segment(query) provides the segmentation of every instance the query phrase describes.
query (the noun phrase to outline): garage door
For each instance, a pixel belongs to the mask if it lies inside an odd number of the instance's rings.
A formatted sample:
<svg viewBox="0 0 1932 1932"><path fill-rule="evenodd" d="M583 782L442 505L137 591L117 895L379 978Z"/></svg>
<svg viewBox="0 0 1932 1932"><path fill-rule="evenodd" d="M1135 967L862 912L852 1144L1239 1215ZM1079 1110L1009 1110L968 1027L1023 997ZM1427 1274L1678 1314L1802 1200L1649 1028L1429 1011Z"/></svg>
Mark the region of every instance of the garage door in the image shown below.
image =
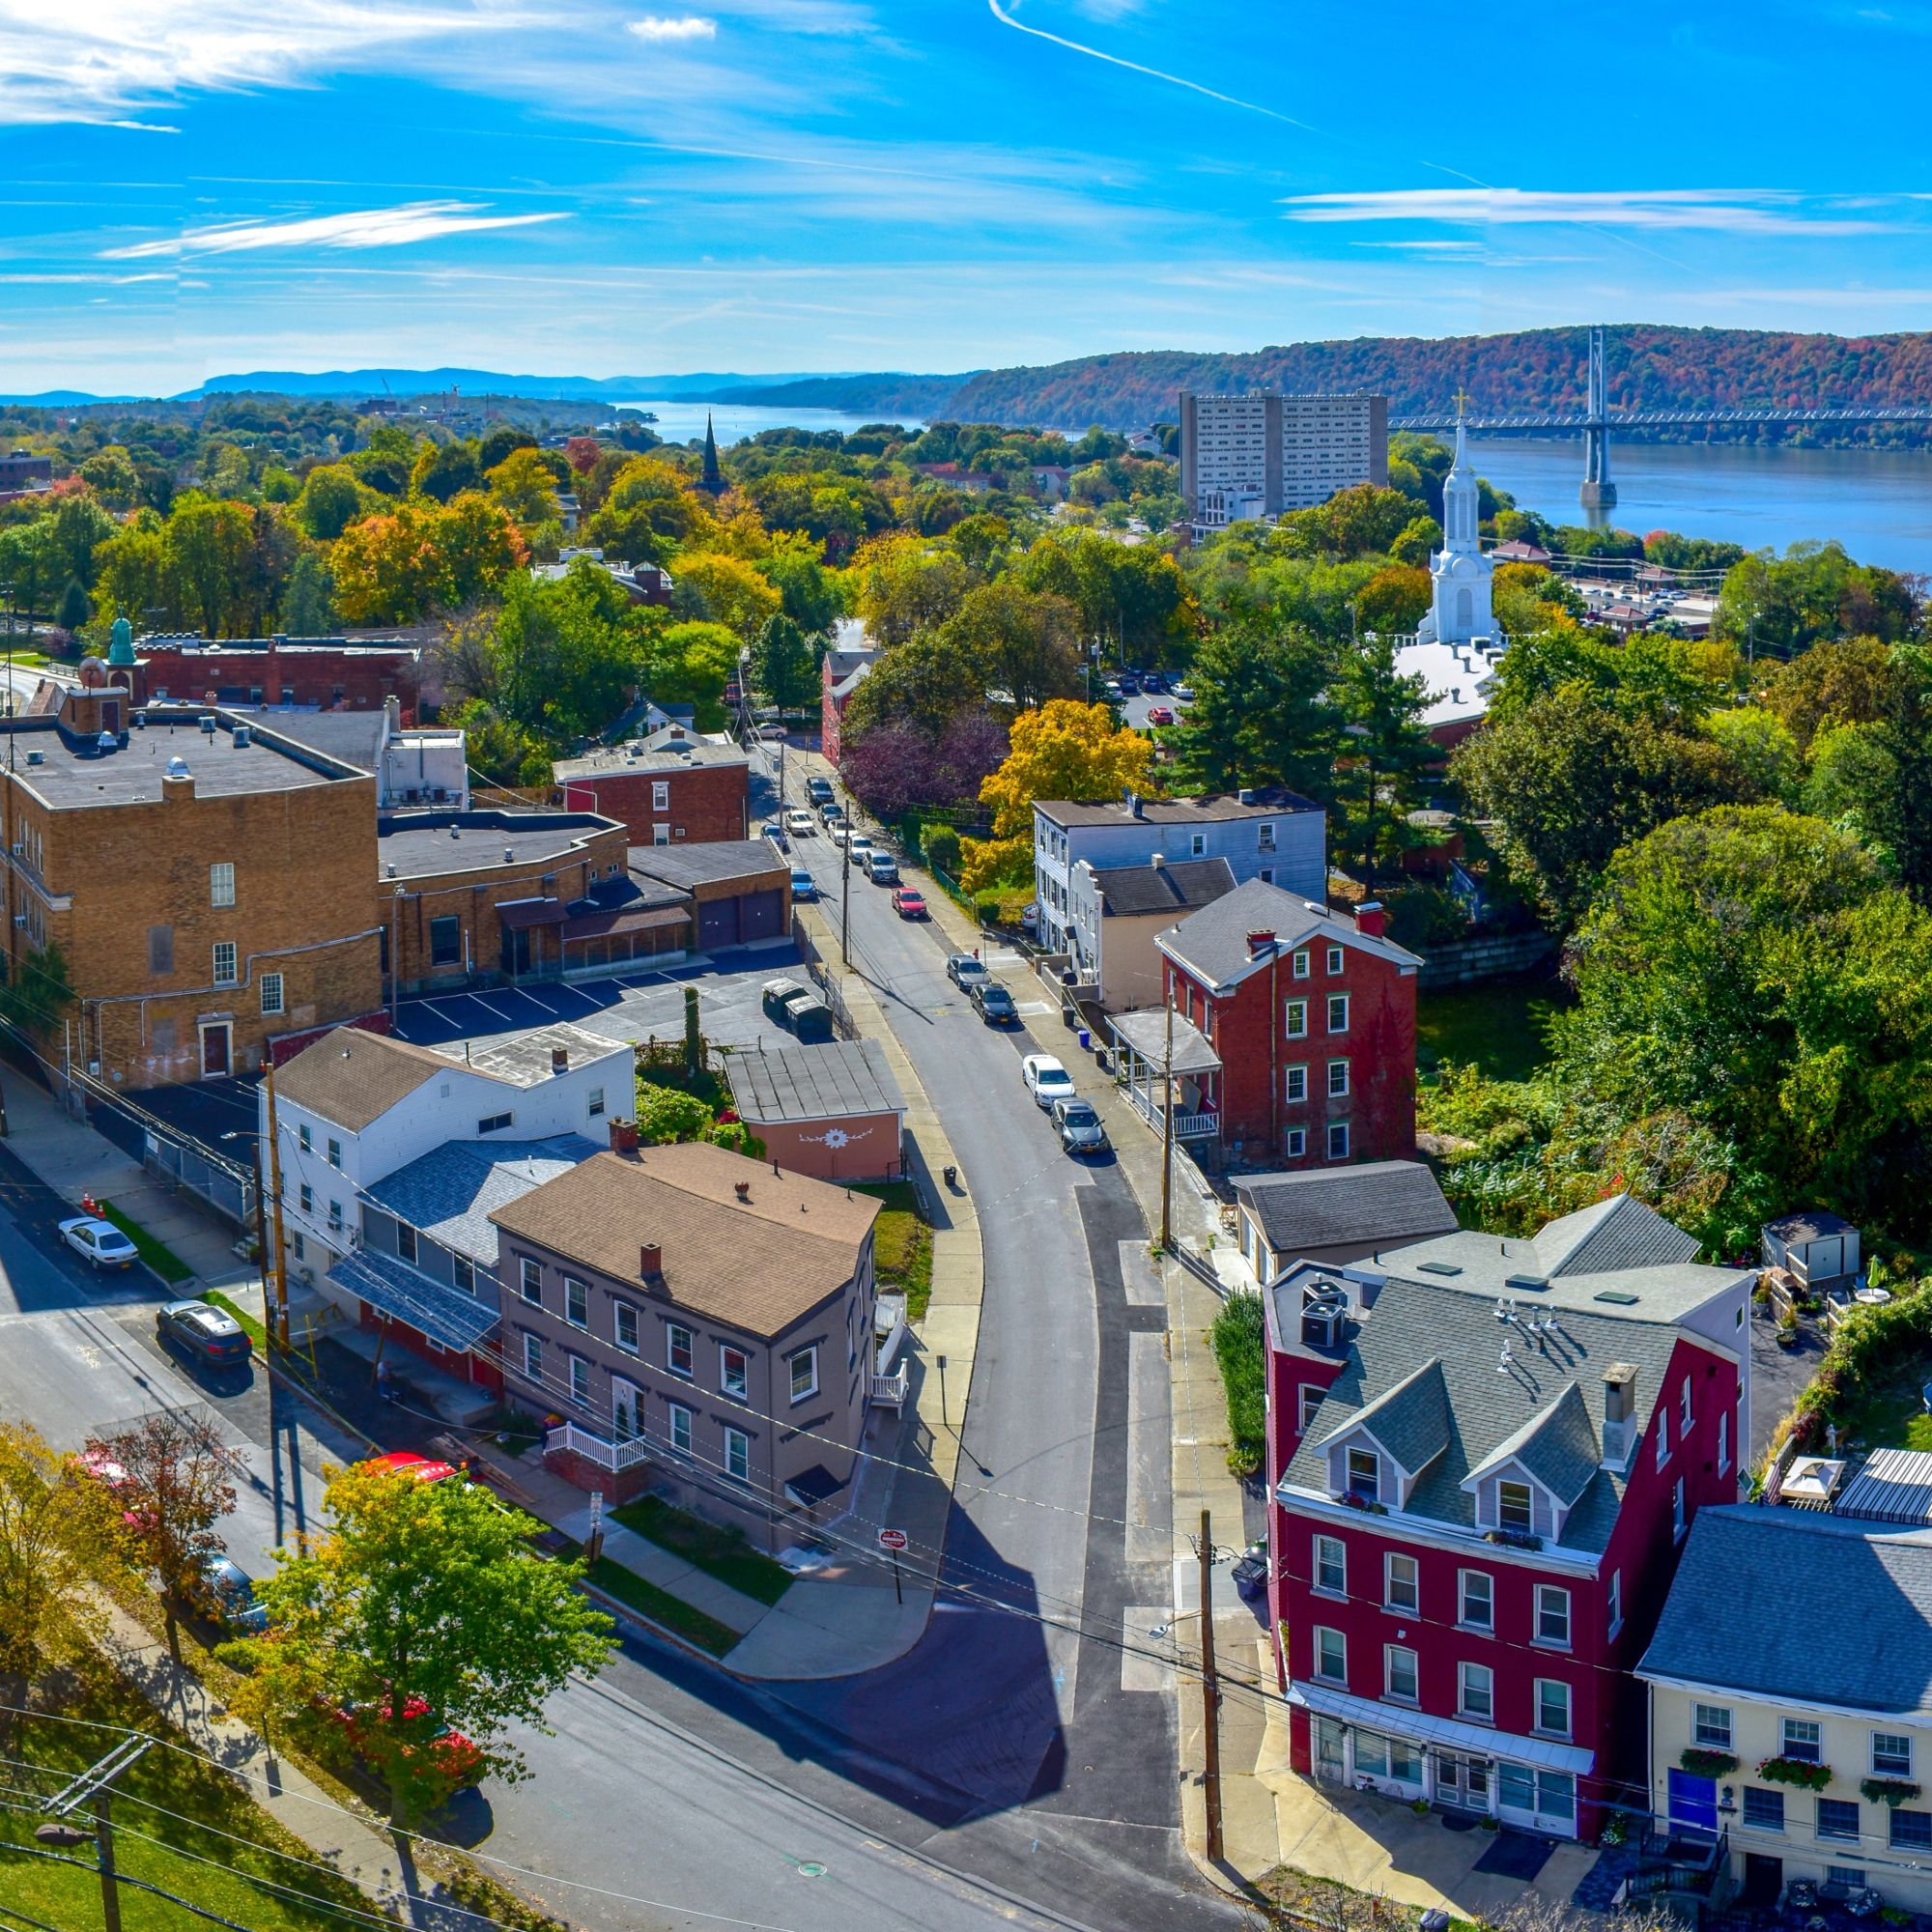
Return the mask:
<svg viewBox="0 0 1932 1932"><path fill-rule="evenodd" d="M726 897L703 903L698 908L699 946L702 950L713 951L740 943L739 917L739 900Z"/></svg>
<svg viewBox="0 0 1932 1932"><path fill-rule="evenodd" d="M783 913L783 889L773 889L747 895L741 901L741 938L746 942L782 936L786 930Z"/></svg>

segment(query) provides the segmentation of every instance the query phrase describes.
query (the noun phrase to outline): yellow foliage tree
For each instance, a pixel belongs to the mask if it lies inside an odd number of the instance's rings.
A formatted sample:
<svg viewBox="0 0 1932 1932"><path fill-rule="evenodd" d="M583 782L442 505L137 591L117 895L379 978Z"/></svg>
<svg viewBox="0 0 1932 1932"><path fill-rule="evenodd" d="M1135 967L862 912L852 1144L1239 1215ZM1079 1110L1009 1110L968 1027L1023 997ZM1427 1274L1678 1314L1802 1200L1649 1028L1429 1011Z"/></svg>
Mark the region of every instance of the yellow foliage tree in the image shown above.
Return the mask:
<svg viewBox="0 0 1932 1932"><path fill-rule="evenodd" d="M699 592L712 619L731 629L743 642L750 643L770 617L777 614L781 607L781 594L755 567L739 557L714 552L686 553L678 558L675 575L681 588Z"/></svg>
<svg viewBox="0 0 1932 1932"><path fill-rule="evenodd" d="M537 450L520 447L489 471L485 479L491 494L519 525L530 526L558 517L559 512L555 480Z"/></svg>
<svg viewBox="0 0 1932 1932"><path fill-rule="evenodd" d="M1008 758L981 782L980 801L994 809L995 842L1032 837L1034 803L1039 799L1100 800L1118 797L1124 790L1140 792L1153 789L1150 776L1152 748L1149 740L1128 728L1115 728L1108 706L1057 698L1013 720Z"/></svg>

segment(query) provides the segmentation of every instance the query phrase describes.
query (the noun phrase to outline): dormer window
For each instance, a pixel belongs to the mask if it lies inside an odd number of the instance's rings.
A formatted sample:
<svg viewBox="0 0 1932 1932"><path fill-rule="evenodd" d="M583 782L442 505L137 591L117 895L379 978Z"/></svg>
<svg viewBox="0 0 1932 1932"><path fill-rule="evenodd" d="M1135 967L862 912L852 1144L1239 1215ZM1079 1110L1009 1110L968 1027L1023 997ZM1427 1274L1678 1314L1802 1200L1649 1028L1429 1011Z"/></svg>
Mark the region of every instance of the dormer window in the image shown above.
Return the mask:
<svg viewBox="0 0 1932 1932"><path fill-rule="evenodd" d="M1379 1457L1373 1449L1350 1448L1346 1456L1347 1490L1350 1494L1367 1501L1379 1501Z"/></svg>
<svg viewBox="0 0 1932 1932"><path fill-rule="evenodd" d="M1533 1532L1533 1506L1531 1487L1526 1483L1501 1479L1496 1488L1498 1525L1501 1529L1528 1534Z"/></svg>

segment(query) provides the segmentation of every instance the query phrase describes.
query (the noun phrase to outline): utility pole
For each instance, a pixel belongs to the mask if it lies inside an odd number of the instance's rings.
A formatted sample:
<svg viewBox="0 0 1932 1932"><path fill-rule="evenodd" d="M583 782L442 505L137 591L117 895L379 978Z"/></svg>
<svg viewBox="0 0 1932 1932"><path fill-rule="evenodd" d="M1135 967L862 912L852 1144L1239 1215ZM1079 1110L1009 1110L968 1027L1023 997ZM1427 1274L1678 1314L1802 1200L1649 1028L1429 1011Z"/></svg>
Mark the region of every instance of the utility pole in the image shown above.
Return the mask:
<svg viewBox="0 0 1932 1932"><path fill-rule="evenodd" d="M848 952L851 871L849 839L856 827L853 819L848 811L846 822L848 843L841 847L835 842L834 850L838 853L841 881L840 956L842 968L849 969ZM848 789L846 793L848 803L856 804Z"/></svg>
<svg viewBox="0 0 1932 1932"><path fill-rule="evenodd" d="M273 1334L276 1346L285 1352L289 1345L288 1303L278 1126L273 1083L273 1061L270 1055L265 1075L268 1136L270 1151L273 1236L272 1263L274 1314ZM258 1183L260 1170L258 1153L257 1164ZM270 1258L265 1252L265 1266Z"/></svg>
<svg viewBox="0 0 1932 1932"><path fill-rule="evenodd" d="M1219 1862L1223 1856L1223 1838L1218 1723L1219 1690L1214 1649L1213 1608L1211 1595L1213 1550L1209 1510L1202 1508L1199 1545L1204 1717L1204 1784L1207 1852L1209 1861Z"/></svg>
<svg viewBox="0 0 1932 1932"><path fill-rule="evenodd" d="M65 1821L85 1803L91 1807L101 1889L104 1932L122 1932L120 1889L114 1857L111 1816L112 1783L143 1756L156 1740L149 1736L130 1736L41 1805L50 1822L36 1829L36 1837L47 1843L75 1843L89 1834Z"/></svg>
<svg viewBox="0 0 1932 1932"><path fill-rule="evenodd" d="M1160 1246L1164 1253L1172 1248L1171 1208L1174 1130L1173 1120L1173 1102L1174 1013L1172 978L1170 973L1165 1007L1165 1051L1163 1066L1163 1108Z"/></svg>

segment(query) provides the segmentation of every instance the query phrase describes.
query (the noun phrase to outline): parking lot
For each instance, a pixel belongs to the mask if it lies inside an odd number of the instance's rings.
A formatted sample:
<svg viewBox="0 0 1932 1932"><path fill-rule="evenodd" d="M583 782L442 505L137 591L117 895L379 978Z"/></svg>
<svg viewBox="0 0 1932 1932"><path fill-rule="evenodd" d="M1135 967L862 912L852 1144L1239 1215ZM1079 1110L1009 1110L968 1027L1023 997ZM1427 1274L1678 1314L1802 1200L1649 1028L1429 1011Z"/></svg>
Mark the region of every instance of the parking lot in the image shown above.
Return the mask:
<svg viewBox="0 0 1932 1932"><path fill-rule="evenodd" d="M614 1039L630 1042L683 1037L685 986L698 987L701 1028L711 1040L734 1046L781 1047L793 1043L791 1036L766 1019L760 1008L760 988L772 978L808 979L797 950L788 944L751 953L722 954L725 968L700 963L569 982L422 997L402 1002L395 1032L415 1044L442 1047L565 1020Z"/></svg>

